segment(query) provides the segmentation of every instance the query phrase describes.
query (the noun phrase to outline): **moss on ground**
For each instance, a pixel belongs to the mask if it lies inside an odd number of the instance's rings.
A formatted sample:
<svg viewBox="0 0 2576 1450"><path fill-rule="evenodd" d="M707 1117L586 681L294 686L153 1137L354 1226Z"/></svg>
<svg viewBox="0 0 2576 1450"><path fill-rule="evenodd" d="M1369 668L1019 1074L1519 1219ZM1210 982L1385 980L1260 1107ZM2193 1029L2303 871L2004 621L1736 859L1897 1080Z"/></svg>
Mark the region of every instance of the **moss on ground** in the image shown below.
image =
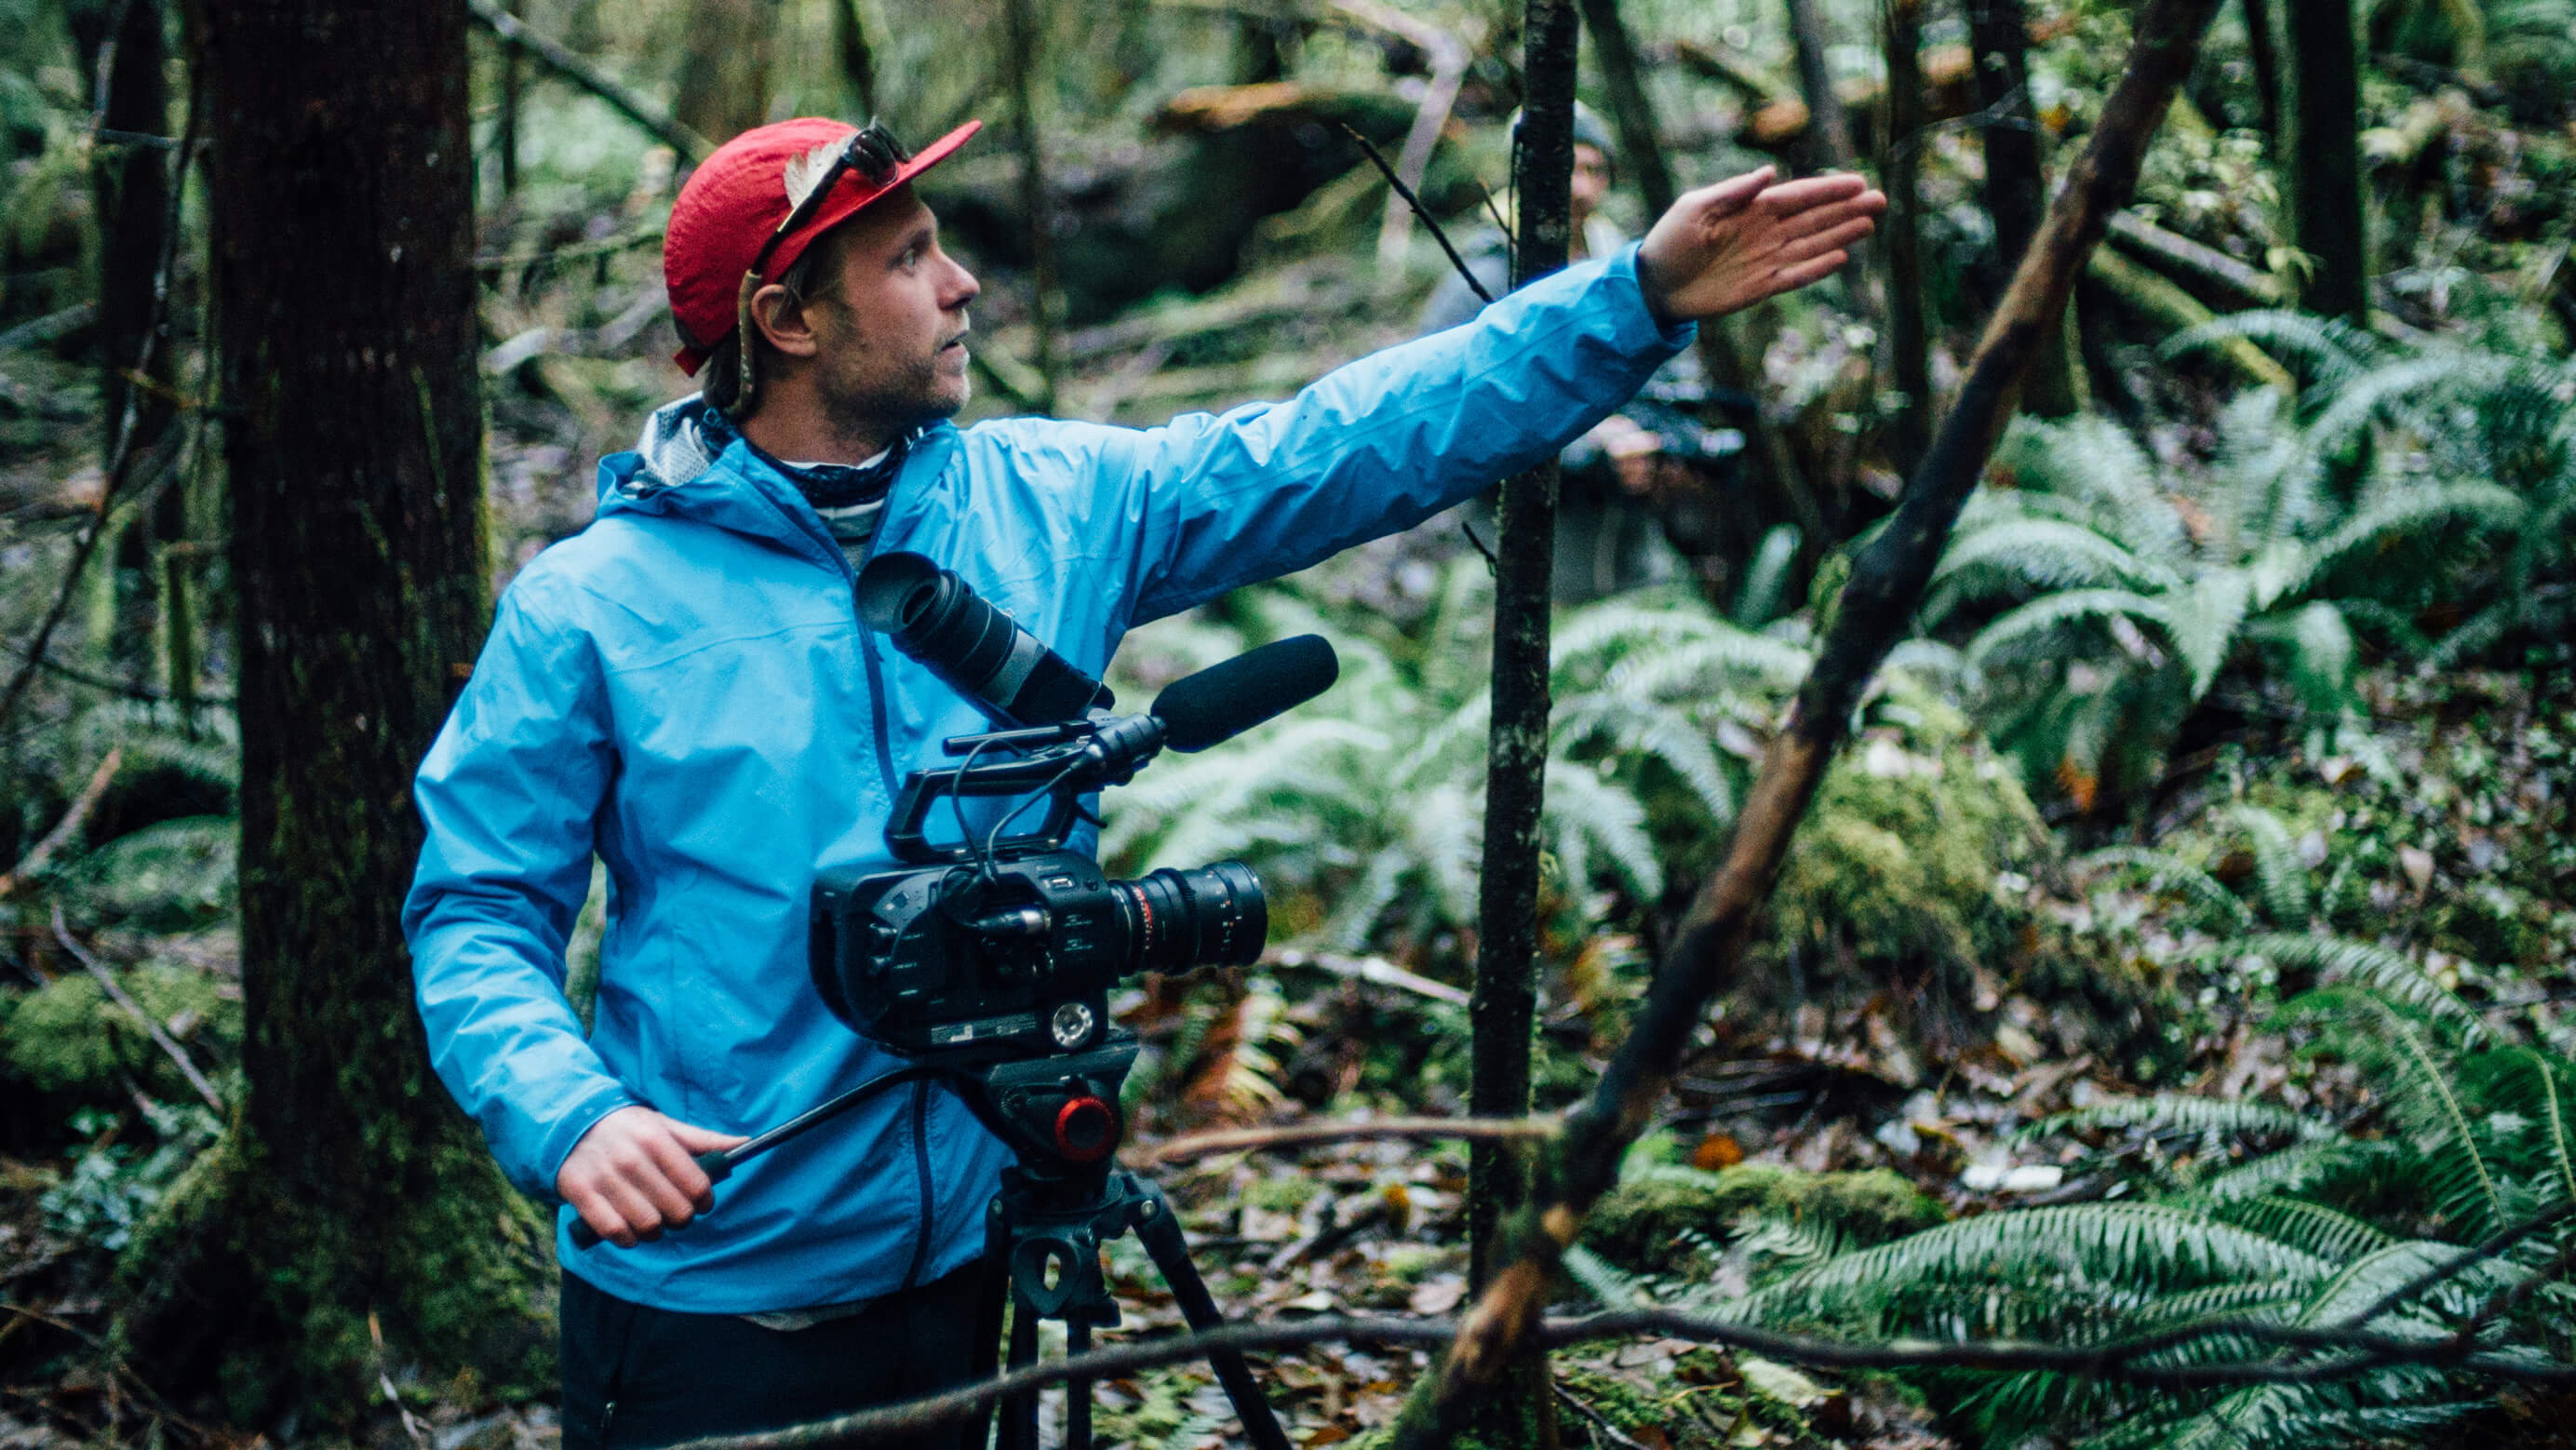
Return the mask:
<svg viewBox="0 0 2576 1450"><path fill-rule="evenodd" d="M1722 1238L1736 1221L1750 1213L1826 1226L1858 1243L1880 1242L1938 1224L1944 1216L1938 1203L1892 1170L1810 1173L1778 1165L1745 1163L1713 1173L1674 1167L1652 1167L1623 1182L1597 1205L1586 1223L1585 1243L1603 1258L1633 1272L1652 1273L1672 1267L1685 1230Z"/></svg>
<svg viewBox="0 0 2576 1450"><path fill-rule="evenodd" d="M113 1001L92 976L63 976L0 1007L0 1085L13 1081L78 1102L123 1103L127 1081L137 1081L156 1096L183 1100L195 1095L185 1078L134 1017ZM120 985L159 1025L199 1046L200 1066L233 1060L241 1034L241 1004L224 993L222 982L198 969L148 962L117 974Z"/></svg>

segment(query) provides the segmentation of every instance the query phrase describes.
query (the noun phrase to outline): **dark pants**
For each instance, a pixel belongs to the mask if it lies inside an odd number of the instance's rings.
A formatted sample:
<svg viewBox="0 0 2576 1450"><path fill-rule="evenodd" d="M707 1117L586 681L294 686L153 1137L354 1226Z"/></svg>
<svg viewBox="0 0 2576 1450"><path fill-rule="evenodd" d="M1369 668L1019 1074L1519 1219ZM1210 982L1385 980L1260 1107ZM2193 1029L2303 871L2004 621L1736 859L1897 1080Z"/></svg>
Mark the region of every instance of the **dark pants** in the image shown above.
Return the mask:
<svg viewBox="0 0 2576 1450"><path fill-rule="evenodd" d="M683 1313L632 1304L565 1273L561 1291L563 1450L628 1450L712 1435L771 1430L928 1395L991 1372L999 1314L988 1314L988 1286L997 1308L999 1291L980 1260L935 1282L882 1298L856 1314L793 1331L770 1330L736 1316ZM926 1447L955 1447L982 1422L972 1421L905 1444Z"/></svg>

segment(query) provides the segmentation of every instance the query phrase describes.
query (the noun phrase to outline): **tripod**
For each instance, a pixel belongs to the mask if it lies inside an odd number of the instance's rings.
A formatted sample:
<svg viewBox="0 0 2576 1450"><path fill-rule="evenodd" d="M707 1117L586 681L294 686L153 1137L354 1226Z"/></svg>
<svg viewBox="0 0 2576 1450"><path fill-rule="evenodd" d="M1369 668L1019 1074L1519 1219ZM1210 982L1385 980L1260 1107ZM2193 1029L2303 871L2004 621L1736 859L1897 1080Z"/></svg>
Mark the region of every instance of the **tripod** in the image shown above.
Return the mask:
<svg viewBox="0 0 2576 1450"><path fill-rule="evenodd" d="M1017 1370L1038 1362L1038 1322L1054 1318L1066 1324L1068 1354L1079 1355L1089 1347L1093 1329L1118 1325L1120 1312L1099 1267L1102 1243L1132 1231L1148 1253L1192 1331L1210 1330L1223 1322L1163 1193L1150 1180L1116 1167L1112 1157L1123 1133L1117 1094L1139 1050L1132 1034L1113 1030L1098 1049L943 1072L963 1100L1017 1155L987 1213L987 1259L997 1279L986 1329L996 1331L1005 1286L1012 1311L1006 1369ZM1288 1450L1288 1442L1239 1350L1210 1350L1210 1364L1257 1450ZM1003 1402L997 1450L1038 1450L1037 1395L1033 1391ZM1091 1381L1077 1377L1067 1383L1064 1450L1091 1450Z"/></svg>
<svg viewBox="0 0 2576 1450"><path fill-rule="evenodd" d="M1113 1028L1087 1051L981 1063L919 1062L878 1076L734 1148L700 1155L695 1162L718 1183L742 1162L803 1133L893 1086L928 1078L941 1079L1017 1157L987 1210L987 1262L994 1277L978 1343L997 1342L1005 1299L1012 1308L1007 1369L1036 1364L1039 1320L1064 1321L1071 1355L1088 1349L1093 1328L1117 1326L1120 1313L1099 1268L1102 1243L1133 1231L1151 1258L1192 1331L1212 1330L1223 1322L1166 1199L1152 1181L1114 1166L1125 1123L1115 1104L1139 1049L1132 1033ZM1289 1450L1289 1444L1240 1351L1214 1348L1207 1357L1256 1450ZM998 1450L1037 1450L1037 1396L1034 1391L1003 1402ZM1091 1382L1077 1377L1068 1383L1065 1450L1091 1450ZM570 1231L575 1246L586 1250L601 1241L584 1221Z"/></svg>

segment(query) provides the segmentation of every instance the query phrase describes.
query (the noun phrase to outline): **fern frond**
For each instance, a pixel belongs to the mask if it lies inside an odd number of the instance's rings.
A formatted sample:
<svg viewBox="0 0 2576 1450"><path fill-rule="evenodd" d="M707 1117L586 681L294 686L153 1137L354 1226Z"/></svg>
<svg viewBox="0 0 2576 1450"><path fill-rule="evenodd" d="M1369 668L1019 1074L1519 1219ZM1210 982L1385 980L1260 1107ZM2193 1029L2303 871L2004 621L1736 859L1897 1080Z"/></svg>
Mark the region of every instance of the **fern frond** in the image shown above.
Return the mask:
<svg viewBox="0 0 2576 1450"><path fill-rule="evenodd" d="M2286 927L2306 924L2310 914L2306 867L2299 861L2287 826L2274 812L2248 804L2238 804L2230 810L2230 816L2244 832L2253 853L2260 896L2276 923Z"/></svg>
<svg viewBox="0 0 2576 1450"><path fill-rule="evenodd" d="M2250 1099L2226 1099L2177 1094L2160 1095L2100 1103L2044 1118L2014 1131L2012 1140L2023 1141L2110 1130L2133 1130L2155 1135L2181 1133L2205 1136L2276 1136L2307 1140L2334 1135L2335 1130L2283 1107Z"/></svg>
<svg viewBox="0 0 2576 1450"><path fill-rule="evenodd" d="M2136 847L2109 847L2089 853L2074 862L2077 869L2088 874L2099 870L2123 867L2147 873L2152 889L2175 892L2194 904L2219 913L2233 929L2244 930L2253 924L2252 915L2243 902L2208 873L2162 851Z"/></svg>
<svg viewBox="0 0 2576 1450"><path fill-rule="evenodd" d="M2493 1035L2483 1016L2433 979L2419 965L2399 953L2371 944L2331 936L2269 933L2229 943L2229 949L2259 955L2280 966L2301 968L2313 973L2320 983L2349 983L2424 1013L2462 1044L2479 1048L2491 1042Z"/></svg>
<svg viewBox="0 0 2576 1450"><path fill-rule="evenodd" d="M2320 1204L2286 1196L2261 1196L2212 1204L2212 1216L2298 1247L2322 1259L2341 1263L2383 1249L2397 1240L2370 1223Z"/></svg>
<svg viewBox="0 0 2576 1450"><path fill-rule="evenodd" d="M1783 523L1766 532L1747 565L1731 617L1739 628L1758 629L1782 612L1790 575L1802 536L1797 526Z"/></svg>
<svg viewBox="0 0 2576 1450"><path fill-rule="evenodd" d="M1562 857L1568 855L1565 842L1578 836L1600 847L1634 897L1641 902L1653 902L1663 893L1663 869L1645 828L1645 810L1632 794L1603 779L1596 771L1577 763L1550 762L1546 770L1543 810ZM1576 872L1581 868L1568 858L1569 885L1578 892L1588 885Z"/></svg>
<svg viewBox="0 0 2576 1450"><path fill-rule="evenodd" d="M2006 577L2043 588L2054 589L2101 585L2121 585L2161 590L2177 587L2181 578L2169 567L2142 559L2117 542L2086 526L2041 519L2024 519L2004 523L1955 540L1944 553L1934 573L1935 581L1950 580L1971 569L1990 569Z"/></svg>
<svg viewBox="0 0 2576 1450"><path fill-rule="evenodd" d="M2355 515L2308 549L2304 573L2292 584L2293 591L2309 587L2316 578L2357 553L2392 537L2412 533L2438 521L2456 518L2475 520L2498 530L2514 529L2528 517L2531 508L2521 496L2496 484L2480 481L2455 481L2404 490Z"/></svg>
<svg viewBox="0 0 2576 1450"><path fill-rule="evenodd" d="M1997 652L2036 634L2065 625L2114 616L2144 620L2169 633L2173 627L2172 611L2164 602L2132 591L2115 589L2070 589L2043 595L1996 618L1977 634L1965 652L1970 666L1982 669Z"/></svg>

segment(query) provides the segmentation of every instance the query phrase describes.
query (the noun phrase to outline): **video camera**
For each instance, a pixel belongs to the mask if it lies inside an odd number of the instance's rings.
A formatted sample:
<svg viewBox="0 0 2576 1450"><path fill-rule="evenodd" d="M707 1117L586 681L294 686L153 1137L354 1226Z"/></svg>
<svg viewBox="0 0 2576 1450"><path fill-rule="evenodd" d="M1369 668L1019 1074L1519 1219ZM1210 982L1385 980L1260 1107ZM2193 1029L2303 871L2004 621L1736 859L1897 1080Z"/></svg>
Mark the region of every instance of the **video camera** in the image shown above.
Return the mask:
<svg viewBox="0 0 2576 1450"><path fill-rule="evenodd" d="M1109 987L1136 973L1255 962L1266 944L1267 909L1255 874L1238 861L1114 880L1090 856L1065 848L1089 792L1128 781L1163 748L1200 751L1320 694L1339 673L1332 647L1312 634L1277 642L1174 682L1144 715L1111 715L1112 697L950 574L915 554L889 554L872 561L858 581L860 616L978 705L1002 729L943 742L960 765L911 772L898 794L885 840L904 870L825 874L811 893L809 962L816 989L838 1020L900 1054L960 1065L1085 1052L1104 1040ZM976 841L961 803L972 797L1015 801ZM934 844L929 824L943 801L956 816L957 840ZM1006 835L1011 824L1042 799L1047 812L1036 829Z"/></svg>

